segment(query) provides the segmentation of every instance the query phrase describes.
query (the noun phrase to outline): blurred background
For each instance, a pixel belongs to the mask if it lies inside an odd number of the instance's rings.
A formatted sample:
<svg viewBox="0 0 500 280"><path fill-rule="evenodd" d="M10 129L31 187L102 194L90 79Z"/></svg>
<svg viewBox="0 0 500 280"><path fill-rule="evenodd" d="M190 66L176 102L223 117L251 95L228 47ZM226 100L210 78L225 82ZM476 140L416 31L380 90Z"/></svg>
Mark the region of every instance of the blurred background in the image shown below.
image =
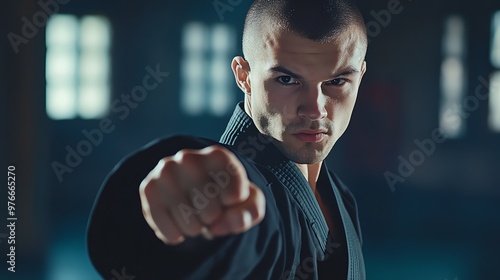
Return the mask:
<svg viewBox="0 0 500 280"><path fill-rule="evenodd" d="M16 166L16 273L8 272L6 262L8 229L0 226L0 279L99 280L88 258L85 245L85 232L88 217L102 181L120 159L154 139L179 132L218 139L235 105L243 96L234 83L230 67L231 57L241 54L241 31L250 0L176 1L19 0L2 2L0 13L0 90L2 97L0 104L0 161L5 183L8 166ZM357 0L365 17L370 41L367 59L368 70L363 81L350 127L328 158L329 165L350 187L357 198L364 237L364 250L368 279L382 280L421 279L441 280L500 279L500 137L500 2L491 0L461 1ZM2 187L0 220L7 225L7 189Z"/></svg>

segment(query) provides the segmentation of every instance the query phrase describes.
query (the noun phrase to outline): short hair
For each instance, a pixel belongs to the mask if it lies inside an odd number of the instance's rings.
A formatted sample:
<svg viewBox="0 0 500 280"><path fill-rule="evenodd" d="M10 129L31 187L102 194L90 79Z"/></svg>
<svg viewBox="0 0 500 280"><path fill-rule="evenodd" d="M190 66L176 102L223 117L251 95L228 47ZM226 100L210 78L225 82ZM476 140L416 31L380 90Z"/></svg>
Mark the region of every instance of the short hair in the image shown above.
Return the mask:
<svg viewBox="0 0 500 280"><path fill-rule="evenodd" d="M354 26L359 31L363 44L367 45L367 33L362 14L353 2L349 0L255 0L251 6L247 14L243 31L243 53L246 58L249 53L255 40L255 36L259 35L263 24L273 24L285 30L296 34L302 37L321 43L327 42L349 28Z"/></svg>

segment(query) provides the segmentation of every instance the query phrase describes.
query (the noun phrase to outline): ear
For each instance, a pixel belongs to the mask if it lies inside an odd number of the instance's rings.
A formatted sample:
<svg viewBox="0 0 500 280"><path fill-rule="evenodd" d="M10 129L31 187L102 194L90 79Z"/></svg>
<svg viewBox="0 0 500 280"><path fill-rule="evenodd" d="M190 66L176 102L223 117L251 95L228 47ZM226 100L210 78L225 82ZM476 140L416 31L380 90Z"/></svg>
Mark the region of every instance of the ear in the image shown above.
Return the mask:
<svg viewBox="0 0 500 280"><path fill-rule="evenodd" d="M361 71L360 80L361 80L365 73L367 68L366 67L366 61L363 61L362 68L361 66Z"/></svg>
<svg viewBox="0 0 500 280"><path fill-rule="evenodd" d="M245 94L249 95L251 94L250 71L250 67L248 62L244 58L240 56L235 56L232 61L231 66L235 79L236 83L238 86Z"/></svg>

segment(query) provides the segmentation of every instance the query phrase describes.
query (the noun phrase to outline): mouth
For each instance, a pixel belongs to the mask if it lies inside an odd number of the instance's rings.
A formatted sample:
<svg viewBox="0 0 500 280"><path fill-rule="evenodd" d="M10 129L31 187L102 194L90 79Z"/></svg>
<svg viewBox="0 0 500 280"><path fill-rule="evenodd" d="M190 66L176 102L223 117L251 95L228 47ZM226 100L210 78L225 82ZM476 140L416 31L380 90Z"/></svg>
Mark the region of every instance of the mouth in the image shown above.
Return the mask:
<svg viewBox="0 0 500 280"><path fill-rule="evenodd" d="M327 135L327 130L323 130L319 129L321 130L304 130L293 134L297 139L303 142L310 142L315 143L320 142L325 139Z"/></svg>

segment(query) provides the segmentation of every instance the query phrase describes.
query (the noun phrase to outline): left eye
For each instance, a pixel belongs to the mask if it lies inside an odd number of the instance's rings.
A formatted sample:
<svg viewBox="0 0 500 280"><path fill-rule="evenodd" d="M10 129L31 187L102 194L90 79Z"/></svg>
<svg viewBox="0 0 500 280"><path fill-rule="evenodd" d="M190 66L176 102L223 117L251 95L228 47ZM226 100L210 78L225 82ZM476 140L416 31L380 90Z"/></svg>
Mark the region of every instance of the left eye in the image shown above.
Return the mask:
<svg viewBox="0 0 500 280"><path fill-rule="evenodd" d="M289 85L296 84L299 82L296 79L290 76L280 76L276 78L277 79L275 80L284 85Z"/></svg>
<svg viewBox="0 0 500 280"><path fill-rule="evenodd" d="M337 85L341 85L347 82L347 80L342 78L336 78L338 79L334 79L328 82L329 84L339 86Z"/></svg>

